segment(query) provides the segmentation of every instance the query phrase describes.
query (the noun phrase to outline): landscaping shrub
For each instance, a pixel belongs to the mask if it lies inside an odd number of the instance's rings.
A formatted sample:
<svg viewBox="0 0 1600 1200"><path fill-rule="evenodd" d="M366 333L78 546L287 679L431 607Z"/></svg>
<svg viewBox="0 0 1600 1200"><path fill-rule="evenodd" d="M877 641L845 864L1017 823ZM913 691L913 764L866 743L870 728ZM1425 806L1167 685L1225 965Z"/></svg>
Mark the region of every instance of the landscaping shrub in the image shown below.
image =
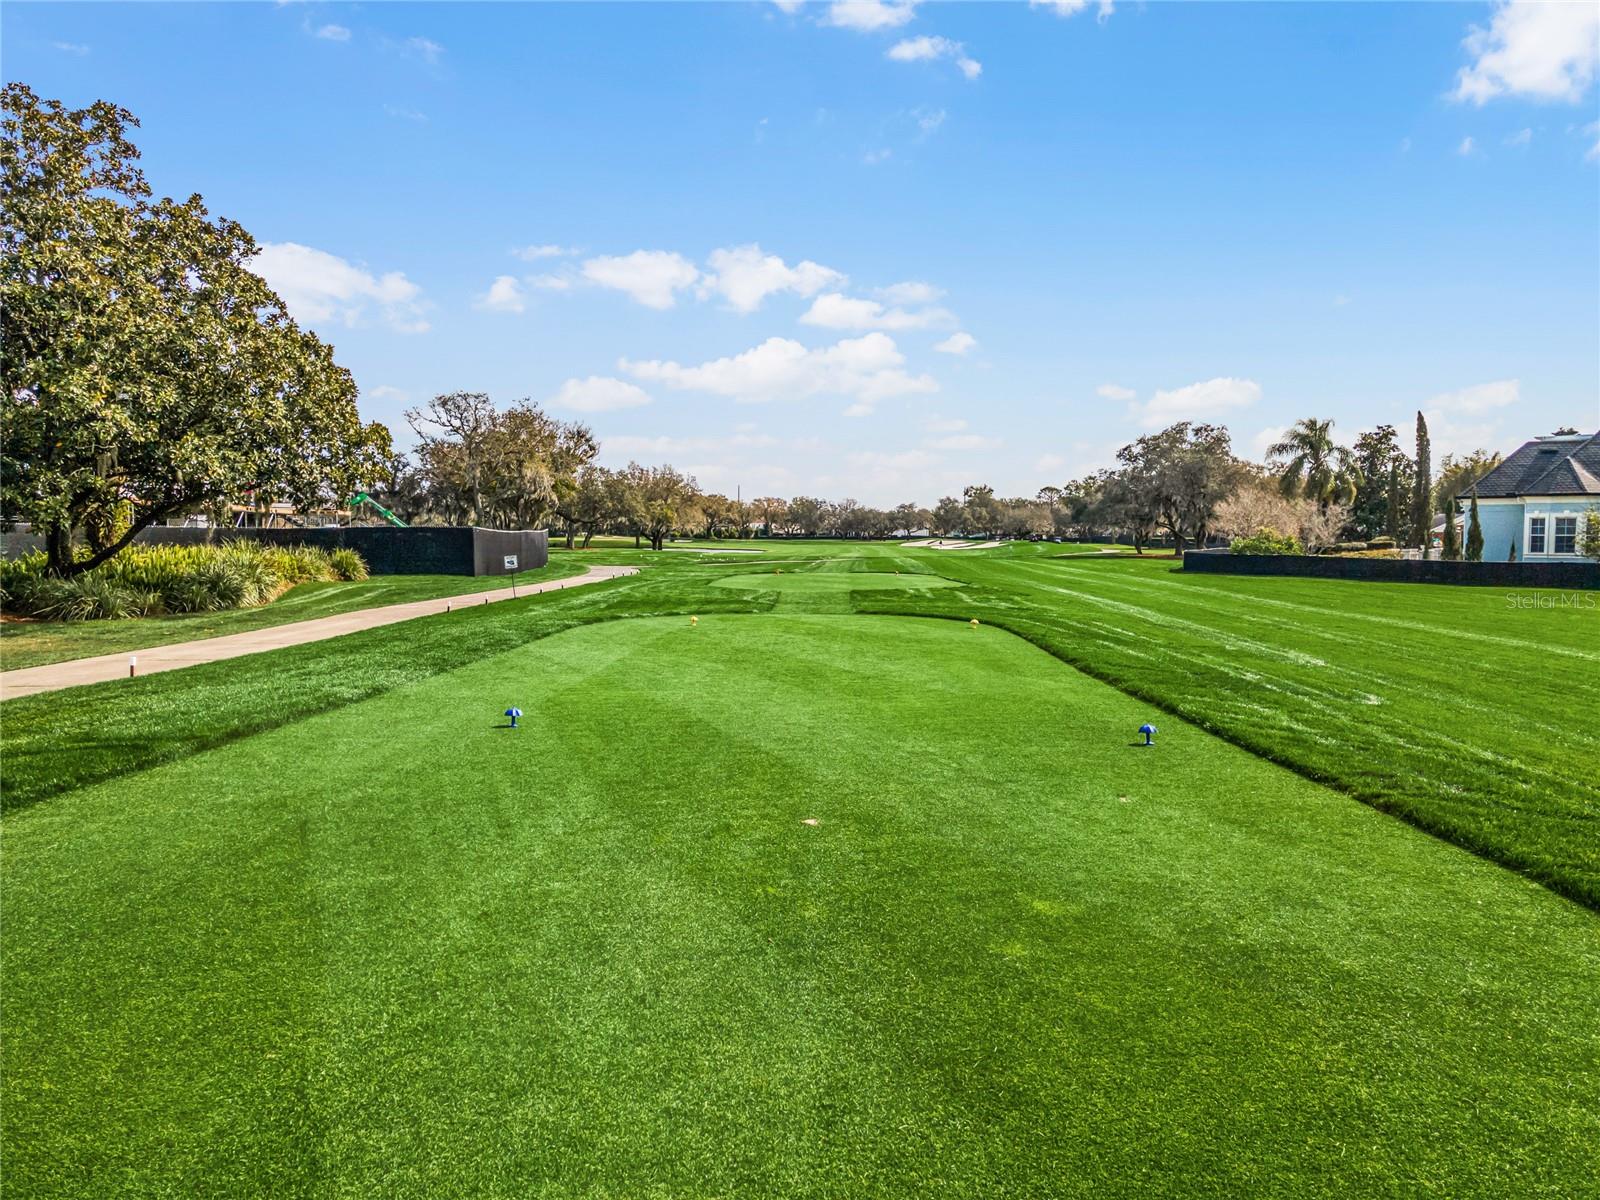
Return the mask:
<svg viewBox="0 0 1600 1200"><path fill-rule="evenodd" d="M19 590L27 585L28 581L42 573L46 558L43 552L36 551L12 560L0 559L0 605L8 609L19 607Z"/></svg>
<svg viewBox="0 0 1600 1200"><path fill-rule="evenodd" d="M48 619L67 621L122 618L131 615L132 609L129 593L108 580L91 573L69 579L61 579L45 576L30 577L19 591L19 599L35 614Z"/></svg>
<svg viewBox="0 0 1600 1200"><path fill-rule="evenodd" d="M1299 555L1305 553L1301 543L1293 536L1281 534L1275 529L1269 526L1261 528L1254 536L1234 539L1230 546L1231 553L1242 555Z"/></svg>
<svg viewBox="0 0 1600 1200"><path fill-rule="evenodd" d="M334 578L329 554L317 548L301 546L262 546L258 543L238 543L251 545L270 566L275 575L289 586L311 581L328 580Z"/></svg>
<svg viewBox="0 0 1600 1200"><path fill-rule="evenodd" d="M347 581L360 581L368 578L368 568L361 556L354 549L342 548L331 552L328 557L334 574L337 579Z"/></svg>
<svg viewBox="0 0 1600 1200"><path fill-rule="evenodd" d="M368 578L367 566L356 551L343 549L330 554L318 548L270 546L240 538L219 546L132 546L103 565L66 581L44 575L45 555L37 553L0 564L0 601L7 609L51 620L76 621L175 613L213 612L268 603L292 586L309 581L358 580Z"/></svg>
<svg viewBox="0 0 1600 1200"><path fill-rule="evenodd" d="M1395 537L1383 535L1368 540L1365 544L1368 550L1394 549L1397 545Z"/></svg>
<svg viewBox="0 0 1600 1200"><path fill-rule="evenodd" d="M1352 542L1338 542L1324 547L1318 552L1323 555L1334 556L1350 556L1363 553L1369 549L1365 541L1354 541Z"/></svg>

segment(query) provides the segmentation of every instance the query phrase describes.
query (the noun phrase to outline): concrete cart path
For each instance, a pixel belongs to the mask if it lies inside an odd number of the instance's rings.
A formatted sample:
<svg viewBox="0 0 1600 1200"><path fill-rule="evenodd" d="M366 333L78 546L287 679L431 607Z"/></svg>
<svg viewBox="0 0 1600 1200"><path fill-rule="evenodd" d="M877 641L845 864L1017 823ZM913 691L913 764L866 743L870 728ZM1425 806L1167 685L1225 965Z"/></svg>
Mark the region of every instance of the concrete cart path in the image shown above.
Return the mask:
<svg viewBox="0 0 1600 1200"><path fill-rule="evenodd" d="M0 673L0 700L129 677L129 654L136 656L139 676L326 639L357 631L482 604L595 583L636 573L636 568L620 566L592 566L581 576L360 610L273 627L125 652L119 652Z"/></svg>

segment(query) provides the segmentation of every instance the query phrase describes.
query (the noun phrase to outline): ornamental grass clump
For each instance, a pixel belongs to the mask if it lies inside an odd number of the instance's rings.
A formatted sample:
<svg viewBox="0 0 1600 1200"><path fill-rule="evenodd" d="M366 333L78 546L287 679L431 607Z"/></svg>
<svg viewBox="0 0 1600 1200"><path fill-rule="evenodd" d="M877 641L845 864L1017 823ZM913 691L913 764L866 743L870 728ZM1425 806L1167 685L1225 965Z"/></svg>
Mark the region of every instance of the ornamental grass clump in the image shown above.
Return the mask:
<svg viewBox="0 0 1600 1200"><path fill-rule="evenodd" d="M101 566L66 580L45 574L45 555L33 554L0 565L0 601L7 610L48 620L75 621L110 619L170 613L214 612L269 603L290 588L304 582L366 579L368 568L357 552L347 549L330 552L303 546L267 546L253 540L235 539L216 545L131 547Z"/></svg>
<svg viewBox="0 0 1600 1200"><path fill-rule="evenodd" d="M366 564L358 552L348 548L341 548L333 551L328 555L335 578L345 581L361 581L368 578L369 572Z"/></svg>

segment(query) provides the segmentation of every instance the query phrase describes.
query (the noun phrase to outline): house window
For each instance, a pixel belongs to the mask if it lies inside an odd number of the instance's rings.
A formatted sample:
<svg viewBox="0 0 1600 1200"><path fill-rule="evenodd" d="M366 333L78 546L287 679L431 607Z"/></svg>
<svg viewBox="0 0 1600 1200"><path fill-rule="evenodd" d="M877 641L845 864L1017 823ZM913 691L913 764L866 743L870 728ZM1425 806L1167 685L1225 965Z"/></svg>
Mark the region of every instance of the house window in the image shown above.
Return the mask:
<svg viewBox="0 0 1600 1200"><path fill-rule="evenodd" d="M1542 517L1531 517L1529 523L1527 553L1543 555L1546 551L1546 519Z"/></svg>
<svg viewBox="0 0 1600 1200"><path fill-rule="evenodd" d="M1554 553L1558 555L1570 555L1576 553L1577 530L1577 516L1559 516L1555 518L1554 535Z"/></svg>

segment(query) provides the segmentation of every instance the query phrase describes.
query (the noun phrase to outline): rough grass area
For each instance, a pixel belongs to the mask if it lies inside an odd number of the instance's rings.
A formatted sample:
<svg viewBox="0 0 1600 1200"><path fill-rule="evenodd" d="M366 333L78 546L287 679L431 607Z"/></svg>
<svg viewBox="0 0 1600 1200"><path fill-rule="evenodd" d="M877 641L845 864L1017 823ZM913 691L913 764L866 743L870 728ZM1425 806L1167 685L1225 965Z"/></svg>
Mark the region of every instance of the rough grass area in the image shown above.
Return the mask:
<svg viewBox="0 0 1600 1200"><path fill-rule="evenodd" d="M469 623L418 622L444 638L472 631L479 654L356 703L13 813L5 823L5 1190L31 1196L904 1196L1581 1195L1600 1167L1600 924L1548 891L1167 716L1154 752L1128 745L1150 709L999 630L938 621L769 614L606 622L527 643L534 614L577 605L579 596L540 599ZM598 608L651 593L602 584ZM498 713L515 702L527 716L514 733Z"/></svg>

